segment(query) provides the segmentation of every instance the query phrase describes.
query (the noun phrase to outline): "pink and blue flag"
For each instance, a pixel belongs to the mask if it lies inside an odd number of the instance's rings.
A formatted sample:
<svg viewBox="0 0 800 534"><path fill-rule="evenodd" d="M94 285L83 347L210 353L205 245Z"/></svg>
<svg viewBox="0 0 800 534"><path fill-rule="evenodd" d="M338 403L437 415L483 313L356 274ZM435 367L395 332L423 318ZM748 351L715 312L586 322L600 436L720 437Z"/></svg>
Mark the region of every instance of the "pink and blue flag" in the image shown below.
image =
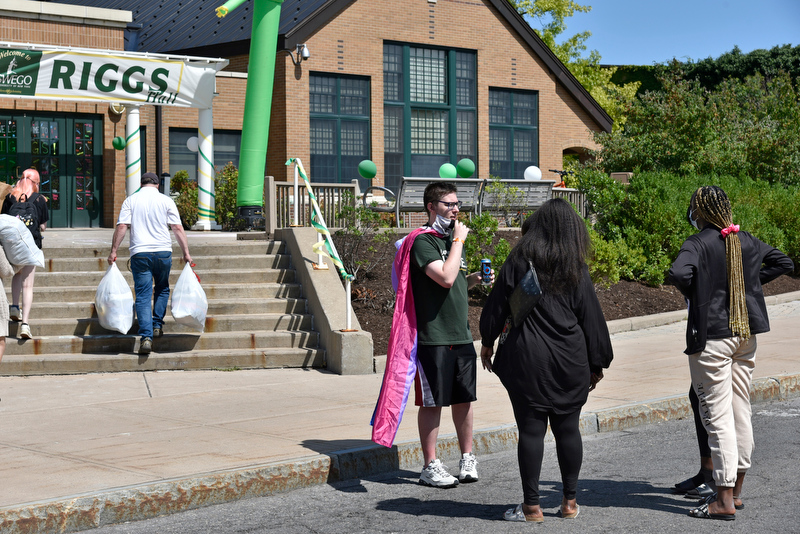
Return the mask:
<svg viewBox="0 0 800 534"><path fill-rule="evenodd" d="M413 293L410 280L411 249L418 234L433 232L428 226L415 230L397 243L398 249L393 265L392 279L396 295L396 300L387 352L387 360L381 389L372 420L372 442L391 448L397 433L417 370L417 325Z"/></svg>

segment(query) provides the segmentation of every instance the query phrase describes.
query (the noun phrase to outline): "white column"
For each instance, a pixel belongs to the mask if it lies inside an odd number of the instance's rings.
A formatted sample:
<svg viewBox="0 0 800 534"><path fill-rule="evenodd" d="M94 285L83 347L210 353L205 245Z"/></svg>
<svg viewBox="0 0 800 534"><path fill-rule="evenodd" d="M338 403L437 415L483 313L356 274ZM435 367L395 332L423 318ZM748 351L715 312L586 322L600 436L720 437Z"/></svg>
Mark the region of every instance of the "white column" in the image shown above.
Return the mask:
<svg viewBox="0 0 800 534"><path fill-rule="evenodd" d="M140 138L140 121L139 106L135 105L127 105L126 126L126 144L125 148L126 168L126 195L129 196L138 190L141 184L141 161Z"/></svg>
<svg viewBox="0 0 800 534"><path fill-rule="evenodd" d="M218 230L222 227L217 224L215 219L214 170L213 114L212 109L199 109L198 140L198 172L197 176L198 186L198 220L192 229L196 230Z"/></svg>

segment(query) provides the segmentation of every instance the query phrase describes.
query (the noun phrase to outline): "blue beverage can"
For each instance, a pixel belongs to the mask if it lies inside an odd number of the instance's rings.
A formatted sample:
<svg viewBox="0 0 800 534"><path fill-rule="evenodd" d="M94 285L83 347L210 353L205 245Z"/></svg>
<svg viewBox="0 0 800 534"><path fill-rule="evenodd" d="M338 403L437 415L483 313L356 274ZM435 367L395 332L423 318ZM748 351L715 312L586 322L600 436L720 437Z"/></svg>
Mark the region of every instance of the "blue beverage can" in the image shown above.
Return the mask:
<svg viewBox="0 0 800 534"><path fill-rule="evenodd" d="M481 260L482 285L491 285L491 276L492 270L491 259L485 259L487 258Z"/></svg>

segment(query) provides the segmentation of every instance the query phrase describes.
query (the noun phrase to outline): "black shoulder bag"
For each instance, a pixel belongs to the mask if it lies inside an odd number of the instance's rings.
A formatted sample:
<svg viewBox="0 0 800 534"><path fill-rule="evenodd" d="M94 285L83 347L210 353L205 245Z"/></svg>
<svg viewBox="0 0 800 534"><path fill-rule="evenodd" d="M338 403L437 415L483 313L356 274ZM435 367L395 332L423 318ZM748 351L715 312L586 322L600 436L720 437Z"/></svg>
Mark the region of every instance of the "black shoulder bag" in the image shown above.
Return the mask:
<svg viewBox="0 0 800 534"><path fill-rule="evenodd" d="M500 345L504 342L512 325L515 327L519 327L536 306L542 297L542 291L535 268L532 262L528 260L529 269L512 293L509 302L511 313L507 319L500 337Z"/></svg>

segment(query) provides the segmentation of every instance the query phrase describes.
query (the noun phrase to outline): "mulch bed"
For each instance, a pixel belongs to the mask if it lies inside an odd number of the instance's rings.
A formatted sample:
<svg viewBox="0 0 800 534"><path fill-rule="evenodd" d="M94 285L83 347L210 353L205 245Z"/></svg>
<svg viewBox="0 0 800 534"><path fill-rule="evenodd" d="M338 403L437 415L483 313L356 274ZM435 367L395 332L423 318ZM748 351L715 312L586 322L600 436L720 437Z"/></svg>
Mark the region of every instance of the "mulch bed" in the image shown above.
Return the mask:
<svg viewBox="0 0 800 534"><path fill-rule="evenodd" d="M386 354L393 313L394 299L391 280L391 263L394 257L394 244L387 244L386 247L391 247L391 252L368 273L358 277L352 288L352 305L362 329L371 333L373 337L374 354L381 355ZM596 285L595 289L606 319L611 320L647 315L684 309L686 305L683 297L677 289L670 285L651 287L638 282L622 281L607 288ZM480 339L478 328L479 319L486 296L477 289L470 292L469 307L469 322L474 339ZM784 275L764 286L764 294L768 296L796 291L800 291L800 278ZM503 232L502 236L513 246L519 236L518 232Z"/></svg>

